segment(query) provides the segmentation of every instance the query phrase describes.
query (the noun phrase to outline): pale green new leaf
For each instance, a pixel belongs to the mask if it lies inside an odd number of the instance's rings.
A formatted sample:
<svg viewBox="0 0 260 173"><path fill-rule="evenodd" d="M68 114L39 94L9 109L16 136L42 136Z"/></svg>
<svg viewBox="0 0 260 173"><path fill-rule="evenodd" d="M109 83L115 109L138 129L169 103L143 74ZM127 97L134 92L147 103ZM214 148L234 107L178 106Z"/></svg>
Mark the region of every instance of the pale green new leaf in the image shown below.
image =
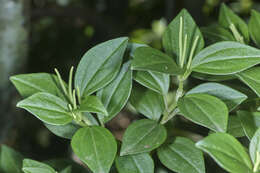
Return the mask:
<svg viewBox="0 0 260 173"><path fill-rule="evenodd" d="M24 159L23 162L23 166L22 170L26 173L57 173L53 168L46 164L36 161L28 159Z"/></svg>
<svg viewBox="0 0 260 173"><path fill-rule="evenodd" d="M175 172L182 173L205 173L205 168L203 156L202 152L197 148L195 146L194 142L187 138L181 137L177 137L173 142L173 143L166 145L164 145L158 149L157 154L160 160L166 167Z"/></svg>
<svg viewBox="0 0 260 173"><path fill-rule="evenodd" d="M42 121L48 124L57 125L64 125L70 123L73 119L70 113L67 109L67 103L58 97L48 93L39 92L21 101L16 106L24 109L31 113Z"/></svg>
<svg viewBox="0 0 260 173"><path fill-rule="evenodd" d="M178 101L178 107L183 116L197 124L201 125L210 129L217 132L226 132L227 128L228 120L228 109L224 102L223 102L219 99L213 96L206 94L190 94L185 96Z"/></svg>
<svg viewBox="0 0 260 173"><path fill-rule="evenodd" d="M99 98L99 97L93 95L91 96L84 96L84 98L83 98L79 108L78 110L81 112L85 112L100 113L106 116L108 116L107 110L106 109L103 104Z"/></svg>
<svg viewBox="0 0 260 173"><path fill-rule="evenodd" d="M220 166L229 172L240 173L252 173L252 164L248 154L245 150L245 149L239 142L236 138L228 134L224 133L215 133L210 135L202 140L196 143L196 146L201 149L205 152L209 154L218 164Z"/></svg>
<svg viewBox="0 0 260 173"><path fill-rule="evenodd" d="M125 132L123 137L121 150L120 151L120 156L135 154L147 152L149 152L157 148L165 141L167 136L167 132L164 126L160 124L155 121L147 119L143 119L135 122L130 125Z"/></svg>
<svg viewBox="0 0 260 173"><path fill-rule="evenodd" d="M220 42L207 47L195 56L192 62L192 70L198 72L207 74L218 75L223 75L232 74L240 72L260 63L260 50L237 42L225 41L224 42Z"/></svg>
<svg viewBox="0 0 260 173"><path fill-rule="evenodd" d="M89 95L94 92L103 87L112 81L119 71L126 48L127 46L128 40L127 36L111 40L101 43L87 51L81 60L78 66L75 76L75 88L79 88L81 95Z"/></svg>
<svg viewBox="0 0 260 173"><path fill-rule="evenodd" d="M95 173L109 173L109 171L112 165L116 155L117 149L117 144L114 137L106 128L98 126L89 126L91 127L86 127L82 128L76 132L76 133L73 137L71 143L72 148L74 152L80 159L82 161Z"/></svg>
<svg viewBox="0 0 260 173"><path fill-rule="evenodd" d="M257 152L259 155L258 157L260 156L260 128L258 128L258 129L255 133L252 139L251 140L249 148L250 157L251 157L253 163L256 164L258 163L256 162L260 160L256 160L259 159L260 159L260 158L258 158L257 157Z"/></svg>

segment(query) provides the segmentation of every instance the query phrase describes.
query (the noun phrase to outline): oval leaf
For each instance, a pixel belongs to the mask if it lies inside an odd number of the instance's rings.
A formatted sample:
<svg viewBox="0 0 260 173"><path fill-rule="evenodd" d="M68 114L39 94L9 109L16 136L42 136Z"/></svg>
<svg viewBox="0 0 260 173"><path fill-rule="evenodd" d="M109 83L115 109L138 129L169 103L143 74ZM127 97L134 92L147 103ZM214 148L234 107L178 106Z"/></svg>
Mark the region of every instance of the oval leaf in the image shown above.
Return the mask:
<svg viewBox="0 0 260 173"><path fill-rule="evenodd" d="M71 139L78 129L82 127L78 125L73 123L69 123L65 125L53 125L44 123L44 124L46 127L48 129L53 133L58 136L63 138L70 139Z"/></svg>
<svg viewBox="0 0 260 173"><path fill-rule="evenodd" d="M196 142L196 146L201 149L212 157L213 157L216 162L223 168L229 172L244 173L251 173L252 171L252 166L251 161L245 149L237 140L237 139L230 135L225 133L214 133L216 134L212 134L197 143Z"/></svg>
<svg viewBox="0 0 260 173"><path fill-rule="evenodd" d="M174 141L174 142L168 145L164 145L157 150L157 154L160 160L166 167L175 172L182 173L205 173L205 168L203 156L202 152L197 148L195 146L194 142L187 138L181 137L177 137Z"/></svg>
<svg viewBox="0 0 260 173"><path fill-rule="evenodd" d="M165 127L163 125L159 124L156 121L145 119L141 120L139 120L133 123L129 126L125 132L123 137L122 146L120 152L120 156L135 154L147 152L149 152L158 147L166 140L167 134Z"/></svg>
<svg viewBox="0 0 260 173"><path fill-rule="evenodd" d="M104 42L94 47L87 51L81 60L78 66L75 76L75 88L79 88L81 95L89 95L94 92L103 87L113 80L113 79L117 74L120 68L125 50L126 50L128 39L127 37L123 37Z"/></svg>
<svg viewBox="0 0 260 173"><path fill-rule="evenodd" d="M236 76L247 85L258 95L259 98L260 96L260 67L255 67L251 68L242 72L237 74Z"/></svg>
<svg viewBox="0 0 260 173"><path fill-rule="evenodd" d="M76 133L73 137L71 143L72 148L74 152L80 159L82 161L95 173L108 173L111 167L117 152L117 144L112 134L106 129L102 127L96 126L92 126L90 127L86 127L82 128L76 132Z"/></svg>
<svg viewBox="0 0 260 173"><path fill-rule="evenodd" d="M48 93L37 93L21 101L17 104L17 106L26 110L34 115L42 121L49 124L56 125L63 125L67 124L71 122L73 118L67 110L67 103L58 97Z"/></svg>
<svg viewBox="0 0 260 173"><path fill-rule="evenodd" d="M57 173L53 168L46 164L36 161L28 159L24 159L23 162L23 166L22 170L26 173Z"/></svg>
<svg viewBox="0 0 260 173"><path fill-rule="evenodd" d="M260 25L260 13L254 10L251 11L251 16L248 24L249 30L250 35L252 39L256 45L260 46L260 33L259 29Z"/></svg>
<svg viewBox="0 0 260 173"><path fill-rule="evenodd" d="M236 137L241 137L245 136L245 135L242 125L240 121L240 118L238 116L232 115L233 116L229 116L228 126L227 129L227 133L228 133L233 136Z"/></svg>
<svg viewBox="0 0 260 173"><path fill-rule="evenodd" d="M134 86L133 90L130 97L130 102L133 107L139 112L148 118L154 120L159 120L161 116L165 109L165 105L164 103L163 96L158 93L151 90L143 87L141 86Z"/></svg>
<svg viewBox="0 0 260 173"><path fill-rule="evenodd" d="M257 164L257 161L259 161L257 157L257 153L259 158L260 155L260 127L255 133L250 143L249 150L250 156L252 160L253 163L256 164Z"/></svg>
<svg viewBox="0 0 260 173"><path fill-rule="evenodd" d="M190 54L193 45L198 35L199 39L195 48L194 55L196 55L204 46L204 42L203 37L198 27L193 19L189 13L186 9L183 9L174 19L168 26L164 32L162 40L163 46L167 54L174 57L177 56L178 58L180 54L179 41L179 37L181 37L184 43L185 38L185 34L187 34L186 54L184 56L184 62L186 62ZM182 36L179 36L180 32L180 21L182 17L182 24L183 22L182 31Z"/></svg>
<svg viewBox="0 0 260 173"><path fill-rule="evenodd" d="M220 75L233 74L247 69L255 65L260 63L260 50L237 42L225 41L224 42L220 42L207 47L195 56L192 62L192 70L197 72L216 75Z"/></svg>
<svg viewBox="0 0 260 173"><path fill-rule="evenodd" d="M170 76L167 74L162 73L158 72L148 71L137 71L134 76L134 80L138 82L140 84L146 87L163 95L165 95L168 93L170 81Z"/></svg>
<svg viewBox="0 0 260 173"><path fill-rule="evenodd" d="M149 47L140 47L136 49L134 53L134 58L132 62L132 69L135 70L153 71L160 72L168 74L175 75L183 74L183 70L179 67L176 64L173 59L169 56L156 49Z"/></svg>
<svg viewBox="0 0 260 173"><path fill-rule="evenodd" d="M105 116L101 114L98 114L98 118L104 122L106 122L112 119L113 118L123 109L127 102L129 98L132 88L132 71L130 68L130 62L126 62L123 66L119 74L118 75L110 84L98 91L97 95L101 100L107 110L109 116Z"/></svg>
<svg viewBox="0 0 260 173"><path fill-rule="evenodd" d="M210 82L208 83L204 83L192 89L186 93L186 95L198 93L203 93L211 95L216 97L220 99L226 104L229 109L229 111L233 110L235 108L245 100L247 99L247 96L244 94L229 87L221 84Z"/></svg>
<svg viewBox="0 0 260 173"><path fill-rule="evenodd" d="M190 94L178 100L178 106L183 116L192 121L198 124L206 127L214 131L218 132L224 132L227 130L228 118L228 109L226 105L219 99L213 96L212 96L205 94Z"/></svg>
<svg viewBox="0 0 260 173"><path fill-rule="evenodd" d="M85 96L82 101L78 110L81 112L85 112L100 113L106 116L108 116L107 110L106 109L100 99L96 96Z"/></svg>
<svg viewBox="0 0 260 173"><path fill-rule="evenodd" d="M154 163L152 157L147 153L142 153L140 154L130 155L122 156L118 156L116 159L116 166L119 173L154 173Z"/></svg>

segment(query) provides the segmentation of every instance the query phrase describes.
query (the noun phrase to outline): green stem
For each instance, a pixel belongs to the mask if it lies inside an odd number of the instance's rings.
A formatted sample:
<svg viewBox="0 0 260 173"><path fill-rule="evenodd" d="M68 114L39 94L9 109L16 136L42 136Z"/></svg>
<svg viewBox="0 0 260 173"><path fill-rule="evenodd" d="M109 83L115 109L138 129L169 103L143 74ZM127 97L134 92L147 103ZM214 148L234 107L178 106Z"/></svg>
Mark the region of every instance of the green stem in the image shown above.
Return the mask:
<svg viewBox="0 0 260 173"><path fill-rule="evenodd" d="M257 150L256 155L256 162L254 166L253 171L254 172L256 173L259 169L260 163L260 154Z"/></svg>
<svg viewBox="0 0 260 173"><path fill-rule="evenodd" d="M183 46L182 43L182 37L183 31L182 33L183 29L183 19L184 18L180 17L180 21L179 36L179 61L180 65L182 61L182 56L183 58L182 53L183 53L182 46Z"/></svg>
<svg viewBox="0 0 260 173"><path fill-rule="evenodd" d="M69 97L71 102L74 103L73 99L72 88L72 79L74 67L72 66L70 70L69 76L69 80L68 95Z"/></svg>

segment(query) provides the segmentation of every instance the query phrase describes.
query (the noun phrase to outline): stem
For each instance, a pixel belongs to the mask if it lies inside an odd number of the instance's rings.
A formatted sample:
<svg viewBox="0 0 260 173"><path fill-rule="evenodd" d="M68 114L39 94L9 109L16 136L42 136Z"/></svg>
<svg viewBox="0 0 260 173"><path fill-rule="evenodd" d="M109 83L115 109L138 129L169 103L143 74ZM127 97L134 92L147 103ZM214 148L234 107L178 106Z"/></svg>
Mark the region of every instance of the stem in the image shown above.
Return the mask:
<svg viewBox="0 0 260 173"><path fill-rule="evenodd" d="M72 96L73 106L74 109L77 109L77 105L76 96L76 92L74 88Z"/></svg>
<svg viewBox="0 0 260 173"><path fill-rule="evenodd" d="M81 104L81 99L79 87L78 86L76 87L77 95L78 103Z"/></svg>
<svg viewBox="0 0 260 173"><path fill-rule="evenodd" d="M181 61L181 68L183 68L185 59L187 44L187 34L185 34L184 40L184 44L183 49Z"/></svg>
<svg viewBox="0 0 260 173"><path fill-rule="evenodd" d="M254 172L256 173L258 171L260 163L260 154L257 150L256 155L256 162L254 166L253 171Z"/></svg>
<svg viewBox="0 0 260 173"><path fill-rule="evenodd" d="M243 44L245 44L243 36L241 36L241 35L233 23L231 23L229 27L233 34L236 40L237 41Z"/></svg>
<svg viewBox="0 0 260 173"><path fill-rule="evenodd" d="M183 19L181 15L180 19L180 23L179 34L179 63L183 62L182 61L182 38L183 24Z"/></svg>
<svg viewBox="0 0 260 173"><path fill-rule="evenodd" d="M192 60L194 55L195 50L197 46L199 38L199 36L196 36L195 41L193 43L190 54L189 59L187 65L187 69L190 69Z"/></svg>

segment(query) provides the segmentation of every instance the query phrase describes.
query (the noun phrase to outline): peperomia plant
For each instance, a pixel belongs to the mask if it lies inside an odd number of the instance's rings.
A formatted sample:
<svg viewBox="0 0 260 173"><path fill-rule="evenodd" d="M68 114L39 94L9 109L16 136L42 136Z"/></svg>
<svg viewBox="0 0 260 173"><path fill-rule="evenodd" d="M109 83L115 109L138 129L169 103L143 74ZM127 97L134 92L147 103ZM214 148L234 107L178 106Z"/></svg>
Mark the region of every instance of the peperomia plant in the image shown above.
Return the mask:
<svg viewBox="0 0 260 173"><path fill-rule="evenodd" d="M204 156L208 161L208 155L212 157L220 167L231 173L260 173L260 66L260 50L254 46L260 44L260 33L259 29L260 13L253 11L248 25L230 9L224 3L221 7L218 24L200 29L186 10L182 10L174 20L169 24L162 37L164 52L142 44L128 43L128 38L124 37L107 41L92 48L82 57L74 76L72 67L69 74L68 85L61 77L57 69L55 69L56 75L44 73L25 74L12 76L11 80L19 92L25 98L16 105L26 110L42 121L48 129L58 136L71 140L71 147L80 160L94 173L107 173L111 172L128 173L154 173L162 165L167 168L168 172L172 171L180 173L199 173L214 172L204 162ZM128 101L137 112L143 115L127 128L121 141L115 138L111 132L106 128L106 123L115 117L125 106ZM23 171L27 173L56 172L53 168L31 160L25 159L23 163ZM190 85L190 80L195 80L196 86ZM69 167L59 173L72 171ZM110 170L113 164L117 169ZM206 38L206 47L203 36ZM254 43L249 42L251 37Z"/></svg>

